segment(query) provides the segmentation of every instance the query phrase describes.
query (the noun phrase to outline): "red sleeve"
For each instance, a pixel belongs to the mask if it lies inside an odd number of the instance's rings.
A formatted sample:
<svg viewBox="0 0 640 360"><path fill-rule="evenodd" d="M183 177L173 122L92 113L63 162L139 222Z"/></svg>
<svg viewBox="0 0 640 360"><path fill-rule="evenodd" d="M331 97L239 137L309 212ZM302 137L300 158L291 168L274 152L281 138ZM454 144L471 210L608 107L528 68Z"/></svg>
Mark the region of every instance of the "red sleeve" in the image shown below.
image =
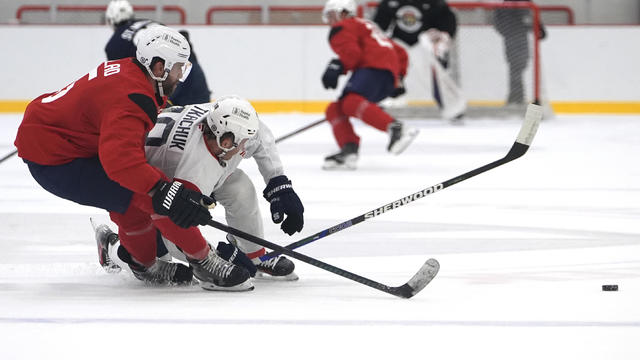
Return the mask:
<svg viewBox="0 0 640 360"><path fill-rule="evenodd" d="M172 179L181 183L184 185L185 189L186 188L197 191L202 193L202 191L194 184L187 180L176 178ZM205 195L207 195L206 193Z"/></svg>
<svg viewBox="0 0 640 360"><path fill-rule="evenodd" d="M390 40L392 43L395 51L398 58L399 64L398 74L402 79L406 76L408 65L408 61L409 61L407 52L401 46L394 42Z"/></svg>
<svg viewBox="0 0 640 360"><path fill-rule="evenodd" d="M354 70L361 61L362 55L363 57L362 49L359 44L357 30L353 25L354 24L343 21L331 28L329 39L330 45L333 51L337 54L344 66L345 72Z"/></svg>
<svg viewBox="0 0 640 360"><path fill-rule="evenodd" d="M108 176L124 187L138 193L147 193L163 176L161 171L148 164L144 150L145 135L153 124L149 118L141 109L136 109L137 105L127 99L117 108L113 108L102 122L100 131L99 148L99 154L100 160Z"/></svg>

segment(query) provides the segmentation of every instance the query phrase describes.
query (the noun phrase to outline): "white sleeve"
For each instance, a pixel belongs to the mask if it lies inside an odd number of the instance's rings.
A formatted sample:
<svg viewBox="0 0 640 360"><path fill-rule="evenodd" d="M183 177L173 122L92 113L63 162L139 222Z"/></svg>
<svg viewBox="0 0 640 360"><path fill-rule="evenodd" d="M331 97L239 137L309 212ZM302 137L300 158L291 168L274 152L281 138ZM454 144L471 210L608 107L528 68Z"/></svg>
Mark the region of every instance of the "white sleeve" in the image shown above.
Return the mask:
<svg viewBox="0 0 640 360"><path fill-rule="evenodd" d="M285 174L283 168L275 142L275 139L270 129L261 121L259 127L256 137L247 142L245 149L246 151L246 158L251 157L255 159L259 170L266 184L274 177Z"/></svg>

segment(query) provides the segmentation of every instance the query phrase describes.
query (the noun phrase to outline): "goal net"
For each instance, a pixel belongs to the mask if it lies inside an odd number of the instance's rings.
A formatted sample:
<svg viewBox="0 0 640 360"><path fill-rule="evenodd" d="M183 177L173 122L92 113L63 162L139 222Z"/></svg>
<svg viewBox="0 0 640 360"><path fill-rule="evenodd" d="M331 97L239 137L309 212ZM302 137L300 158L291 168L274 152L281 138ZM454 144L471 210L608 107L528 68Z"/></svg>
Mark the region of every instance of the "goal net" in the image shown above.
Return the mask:
<svg viewBox="0 0 640 360"><path fill-rule="evenodd" d="M539 31L540 17L538 6L529 2L484 3L478 2L450 2L449 5L457 17L458 29L452 47L447 72L458 85L467 102L466 116L493 116L503 114L520 114L528 103L538 101L542 103L546 101L543 90L539 43L541 34ZM407 92L405 98L386 104L394 108L394 114L398 116L439 116L439 111L434 100L430 58L418 44L408 50L410 63L409 71L405 80ZM368 3L367 11L369 18L374 14L376 3Z"/></svg>

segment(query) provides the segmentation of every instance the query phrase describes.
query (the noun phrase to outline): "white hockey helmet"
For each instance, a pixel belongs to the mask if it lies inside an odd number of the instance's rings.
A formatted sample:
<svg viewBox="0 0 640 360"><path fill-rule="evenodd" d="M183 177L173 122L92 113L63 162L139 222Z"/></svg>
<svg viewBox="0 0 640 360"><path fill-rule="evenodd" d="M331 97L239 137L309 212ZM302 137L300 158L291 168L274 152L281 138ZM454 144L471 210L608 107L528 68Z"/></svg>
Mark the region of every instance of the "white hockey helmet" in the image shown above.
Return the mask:
<svg viewBox="0 0 640 360"><path fill-rule="evenodd" d="M106 10L105 17L107 24L113 27L122 22L134 18L134 13L132 5L126 0L112 0L108 5Z"/></svg>
<svg viewBox="0 0 640 360"><path fill-rule="evenodd" d="M237 96L223 96L217 100L211 105L211 109L206 118L207 124L216 139L218 146L224 150L230 150L234 147L236 147L245 139L253 138L256 135L259 128L259 119L256 111L248 101ZM226 148L221 145L221 140L227 138L232 138L232 148Z"/></svg>
<svg viewBox="0 0 640 360"><path fill-rule="evenodd" d="M164 81L175 64L180 63L184 64L182 81L187 77L190 64L188 60L190 53L190 45L184 36L174 29L164 26L158 25L140 31L141 33L137 39L136 48L136 59L145 67L152 78L157 81ZM154 75L151 69L152 60L157 57L164 61L164 70L162 78Z"/></svg>
<svg viewBox="0 0 640 360"><path fill-rule="evenodd" d="M335 12L339 14L345 11L351 16L356 16L357 8L356 2L353 0L328 0L325 5L323 9L322 16L323 22L328 23L329 21L328 14L331 12Z"/></svg>

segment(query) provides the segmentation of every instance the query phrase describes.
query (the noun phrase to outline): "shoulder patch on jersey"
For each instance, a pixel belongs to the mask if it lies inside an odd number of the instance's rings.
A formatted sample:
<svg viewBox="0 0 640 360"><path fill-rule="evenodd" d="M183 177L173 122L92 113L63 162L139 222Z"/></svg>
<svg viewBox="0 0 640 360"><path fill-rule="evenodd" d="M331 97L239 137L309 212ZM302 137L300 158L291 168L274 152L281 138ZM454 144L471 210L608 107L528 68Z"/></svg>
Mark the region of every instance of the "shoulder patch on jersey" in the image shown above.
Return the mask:
<svg viewBox="0 0 640 360"><path fill-rule="evenodd" d="M147 115L151 121L151 122L155 124L157 119L157 109L156 104L153 99L146 95L137 93L132 93L128 95L129 99L141 108Z"/></svg>
<svg viewBox="0 0 640 360"><path fill-rule="evenodd" d="M329 41L331 40L333 36L334 36L343 29L343 26L334 26L336 27L332 27L329 34Z"/></svg>

